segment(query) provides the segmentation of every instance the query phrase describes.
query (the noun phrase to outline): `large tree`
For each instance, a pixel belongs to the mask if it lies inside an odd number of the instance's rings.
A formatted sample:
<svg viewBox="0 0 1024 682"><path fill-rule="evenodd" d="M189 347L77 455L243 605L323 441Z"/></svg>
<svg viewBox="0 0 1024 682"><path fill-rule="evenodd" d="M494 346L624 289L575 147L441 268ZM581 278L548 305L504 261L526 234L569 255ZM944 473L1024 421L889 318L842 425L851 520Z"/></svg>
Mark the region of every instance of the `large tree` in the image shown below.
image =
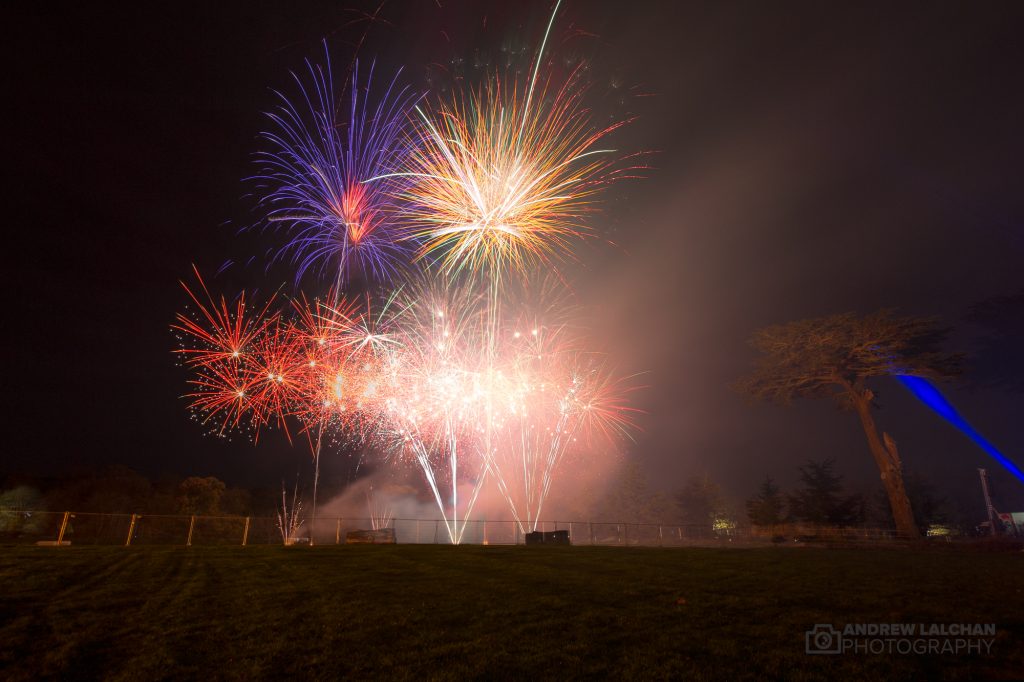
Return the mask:
<svg viewBox="0 0 1024 682"><path fill-rule="evenodd" d="M750 343L760 354L755 371L740 382L739 388L754 398L787 404L795 399L828 397L858 414L889 500L897 530L909 537L918 537L919 533L904 486L901 461L894 442L888 434L880 433L872 414L876 395L867 383L876 376L911 375L933 379L947 378L959 373L963 356L942 352L941 347L949 331L938 326L933 318L895 317L891 311L884 310L864 317L850 313L804 320L764 328L755 332Z"/></svg>

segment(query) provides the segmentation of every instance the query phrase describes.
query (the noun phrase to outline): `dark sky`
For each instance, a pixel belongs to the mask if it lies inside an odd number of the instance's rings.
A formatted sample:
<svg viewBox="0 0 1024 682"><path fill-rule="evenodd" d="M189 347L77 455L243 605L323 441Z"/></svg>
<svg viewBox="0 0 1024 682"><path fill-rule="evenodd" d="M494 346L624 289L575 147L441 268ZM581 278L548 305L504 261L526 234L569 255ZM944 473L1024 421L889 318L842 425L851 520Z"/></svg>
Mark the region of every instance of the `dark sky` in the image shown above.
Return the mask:
<svg viewBox="0 0 1024 682"><path fill-rule="evenodd" d="M909 314L937 315L958 328L952 349L978 351L977 330L964 321L972 303L1024 290L1024 192L1020 192L1024 111L1022 14L1020 3L602 3L567 0L552 33L551 54L588 58L596 116L639 116L615 141L622 149L652 151L647 179L613 187L600 227L617 245L591 248L575 281L580 298L600 312L594 326L624 371L645 371L643 430L630 450L660 489L676 489L689 475L707 472L740 500L768 473L790 487L798 462L834 455L853 487L873 486L878 477L856 419L825 404L750 407L728 387L753 360L745 341L758 326L813 316L894 307ZM7 193L5 267L7 385L3 472L52 473L117 462L154 474L212 474L240 484L271 485L304 456L273 437L259 447L205 437L183 408L184 372L174 364L169 325L185 300L177 283L195 263L211 274L226 260L259 255L267 244L236 232L253 220L244 182L272 94L306 58L320 59L326 38L335 64L347 64L364 34L361 57L386 71L405 65L408 83L425 88L430 63L457 64L470 80L495 67L501 55L525 49L525 67L550 12L550 3L451 3L387 3L371 24L341 3L182 3L105 8L86 5L60 12L44 3L16 10L7 44ZM998 507L1024 509L1024 487L892 381L879 381L880 425L895 437L907 466L931 479L942 494L980 508L976 467L992 470ZM947 390L963 414L1009 455L1024 463L1024 392L989 386L980 374ZM256 268L234 267L213 282L218 289L277 285ZM975 357L977 367L1020 374L1019 359ZM1021 329L1020 309L1005 313L1007 327Z"/></svg>

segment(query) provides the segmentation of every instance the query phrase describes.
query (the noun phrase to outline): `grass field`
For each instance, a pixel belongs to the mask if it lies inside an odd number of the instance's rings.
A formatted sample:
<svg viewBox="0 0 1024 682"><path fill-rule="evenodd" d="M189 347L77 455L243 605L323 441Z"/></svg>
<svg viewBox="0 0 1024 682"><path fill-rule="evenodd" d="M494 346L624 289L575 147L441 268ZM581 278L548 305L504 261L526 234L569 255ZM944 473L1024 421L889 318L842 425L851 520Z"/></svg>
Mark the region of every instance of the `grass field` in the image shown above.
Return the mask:
<svg viewBox="0 0 1024 682"><path fill-rule="evenodd" d="M716 549L397 546L198 548L0 548L0 678L207 679L280 679L565 678L828 679L1015 678L1024 674L1024 553L921 550L852 550L809 548ZM991 655L806 655L804 634L814 623L875 623L997 623L998 629Z"/></svg>

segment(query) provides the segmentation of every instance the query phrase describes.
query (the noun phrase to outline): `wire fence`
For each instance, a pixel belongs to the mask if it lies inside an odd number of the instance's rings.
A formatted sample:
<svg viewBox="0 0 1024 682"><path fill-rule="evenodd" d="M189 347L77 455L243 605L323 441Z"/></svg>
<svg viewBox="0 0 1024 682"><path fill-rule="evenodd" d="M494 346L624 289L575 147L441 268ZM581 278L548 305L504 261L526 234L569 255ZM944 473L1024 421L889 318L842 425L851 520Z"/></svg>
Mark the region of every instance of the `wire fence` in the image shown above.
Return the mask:
<svg viewBox="0 0 1024 682"><path fill-rule="evenodd" d="M383 527L391 530L386 535L401 544L451 544L448 528L443 520L394 518L383 524L370 518L317 518L315 525L305 522L286 541L275 517L136 514L0 510L0 544L95 545L234 546L288 544L344 544L349 534ZM901 538L890 529L847 527L826 527L792 524L776 527L733 527L716 529L708 525L594 522L590 521L551 521L538 524L537 531L567 531L573 545L670 547L675 546L708 546L727 544L764 544L788 542L843 544L899 542ZM502 520L473 520L459 525L462 544L491 545L516 545L525 543L525 531L517 522Z"/></svg>

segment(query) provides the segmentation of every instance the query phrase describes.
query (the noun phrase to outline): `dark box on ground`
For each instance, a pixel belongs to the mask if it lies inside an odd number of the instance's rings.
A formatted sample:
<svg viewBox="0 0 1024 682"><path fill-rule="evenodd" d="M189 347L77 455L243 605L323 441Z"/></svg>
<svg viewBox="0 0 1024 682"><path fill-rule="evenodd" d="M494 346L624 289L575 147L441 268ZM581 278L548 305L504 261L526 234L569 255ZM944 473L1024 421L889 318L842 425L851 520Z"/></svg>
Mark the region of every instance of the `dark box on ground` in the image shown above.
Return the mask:
<svg viewBox="0 0 1024 682"><path fill-rule="evenodd" d="M525 534L525 545L570 545L569 530L558 530L547 532L533 532Z"/></svg>
<svg viewBox="0 0 1024 682"><path fill-rule="evenodd" d="M378 530L358 530L347 532L345 542L347 544L396 544L396 538L395 531L392 527Z"/></svg>

